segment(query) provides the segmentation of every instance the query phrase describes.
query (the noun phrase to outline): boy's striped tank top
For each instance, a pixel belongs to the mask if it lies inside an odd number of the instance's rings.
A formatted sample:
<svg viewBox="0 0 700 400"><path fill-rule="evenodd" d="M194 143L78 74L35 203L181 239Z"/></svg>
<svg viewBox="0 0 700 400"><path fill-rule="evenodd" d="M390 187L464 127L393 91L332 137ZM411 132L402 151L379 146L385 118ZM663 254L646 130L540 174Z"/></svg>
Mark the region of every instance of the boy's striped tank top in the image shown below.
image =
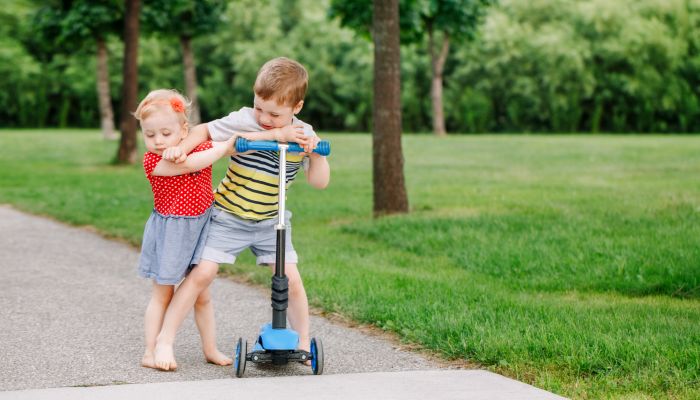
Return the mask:
<svg viewBox="0 0 700 400"><path fill-rule="evenodd" d="M238 154L231 157L226 175L222 180L215 191L214 198L216 206L240 217L251 220L262 220L276 217L278 213L278 175L279 157L277 152L269 151L258 151L248 154ZM297 154L287 153L287 188L291 185L302 165L303 157Z"/></svg>

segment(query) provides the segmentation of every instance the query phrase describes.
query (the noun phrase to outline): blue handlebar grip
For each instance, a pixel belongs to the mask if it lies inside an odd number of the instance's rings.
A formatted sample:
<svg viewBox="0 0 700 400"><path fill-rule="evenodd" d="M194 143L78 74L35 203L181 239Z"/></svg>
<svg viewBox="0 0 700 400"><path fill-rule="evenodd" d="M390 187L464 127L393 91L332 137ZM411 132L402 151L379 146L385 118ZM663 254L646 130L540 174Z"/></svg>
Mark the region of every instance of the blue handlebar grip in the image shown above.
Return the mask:
<svg viewBox="0 0 700 400"><path fill-rule="evenodd" d="M278 146L277 142L273 141L249 141L244 138L240 137L235 141L236 152L241 153L246 152L251 150L264 151L278 151Z"/></svg>
<svg viewBox="0 0 700 400"><path fill-rule="evenodd" d="M274 141L250 141L240 137L236 140L235 147L237 152L240 153L246 152L251 150L262 151L278 151L278 143ZM331 150L329 141L324 140L319 142L314 150L315 153L324 156L330 155ZM303 152L303 148L295 143L289 143L288 152L298 153Z"/></svg>

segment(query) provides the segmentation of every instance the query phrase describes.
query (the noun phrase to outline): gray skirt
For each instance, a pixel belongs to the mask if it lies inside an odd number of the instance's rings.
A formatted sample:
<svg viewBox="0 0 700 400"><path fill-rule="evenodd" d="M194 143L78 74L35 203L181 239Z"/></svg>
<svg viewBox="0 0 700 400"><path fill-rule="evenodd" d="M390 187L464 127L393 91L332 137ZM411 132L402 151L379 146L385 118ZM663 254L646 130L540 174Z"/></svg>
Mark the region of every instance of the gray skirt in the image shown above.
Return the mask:
<svg viewBox="0 0 700 400"><path fill-rule="evenodd" d="M165 216L153 210L145 226L138 269L139 275L145 278L153 279L156 283L164 285L175 285L181 282L191 269L198 264L206 242L212 207L200 216Z"/></svg>

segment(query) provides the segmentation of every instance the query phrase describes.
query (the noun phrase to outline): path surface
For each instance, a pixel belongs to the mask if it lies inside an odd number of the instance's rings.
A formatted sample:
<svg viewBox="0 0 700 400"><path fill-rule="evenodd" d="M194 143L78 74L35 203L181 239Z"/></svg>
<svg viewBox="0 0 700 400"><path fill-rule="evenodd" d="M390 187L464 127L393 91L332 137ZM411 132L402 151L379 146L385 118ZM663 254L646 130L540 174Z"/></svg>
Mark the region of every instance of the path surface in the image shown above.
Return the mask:
<svg viewBox="0 0 700 400"><path fill-rule="evenodd" d="M417 354L399 349L385 340L315 317L311 319L312 336L323 338L325 354L324 377L310 376L310 368L296 365L279 368L248 366L245 377L269 377L265 380L234 380L232 368L215 366L204 362L195 325L190 314L178 335L175 349L178 365L177 372L160 372L141 367L143 313L150 295L150 283L136 275L137 251L128 245L105 239L89 231L16 211L6 206L0 207L0 398L111 398L145 398L153 395L153 390L172 391L176 398L187 398L185 394L192 390L212 394L201 398L216 398L216 390L245 394L247 389L258 393L263 382L278 383L322 390L326 387L336 387L350 396L373 381L379 391L392 387L417 394L410 382L435 382L434 386L450 387L453 395L459 388L446 382L462 382L462 390L493 390L491 397L500 390L506 398L559 398L549 393L484 371L467 371L439 370L440 366ZM211 285L216 313L218 343L221 350L229 354L233 352L237 337L242 336L253 342L260 326L270 319L269 297L263 291L220 278ZM22 390L60 388L45 390Z"/></svg>

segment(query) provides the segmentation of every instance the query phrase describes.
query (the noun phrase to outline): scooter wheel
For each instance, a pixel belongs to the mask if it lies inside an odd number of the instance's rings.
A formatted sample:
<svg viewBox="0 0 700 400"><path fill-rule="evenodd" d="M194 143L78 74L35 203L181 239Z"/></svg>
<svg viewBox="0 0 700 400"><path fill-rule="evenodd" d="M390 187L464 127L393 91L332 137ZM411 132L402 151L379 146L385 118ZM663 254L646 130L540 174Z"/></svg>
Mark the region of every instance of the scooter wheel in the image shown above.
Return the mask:
<svg viewBox="0 0 700 400"><path fill-rule="evenodd" d="M239 338L237 343L234 362L235 372L236 376L239 378L243 377L245 370L246 366L247 346L247 341L245 341L241 338Z"/></svg>
<svg viewBox="0 0 700 400"><path fill-rule="evenodd" d="M320 338L311 338L310 351L312 355L311 365L312 369L314 375L321 375L323 372L324 362L324 358L323 347L322 342Z"/></svg>

